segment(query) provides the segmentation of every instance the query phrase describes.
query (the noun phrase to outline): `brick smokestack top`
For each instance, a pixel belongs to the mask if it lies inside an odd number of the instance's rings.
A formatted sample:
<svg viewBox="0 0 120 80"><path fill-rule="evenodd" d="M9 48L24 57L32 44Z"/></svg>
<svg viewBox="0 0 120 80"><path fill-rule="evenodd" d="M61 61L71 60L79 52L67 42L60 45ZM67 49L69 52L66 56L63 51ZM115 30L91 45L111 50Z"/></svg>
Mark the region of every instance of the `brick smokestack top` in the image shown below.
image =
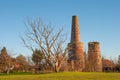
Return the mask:
<svg viewBox="0 0 120 80"><path fill-rule="evenodd" d="M72 23L71 36L71 42L80 42L80 36L79 27L78 20L78 16L72 16Z"/></svg>

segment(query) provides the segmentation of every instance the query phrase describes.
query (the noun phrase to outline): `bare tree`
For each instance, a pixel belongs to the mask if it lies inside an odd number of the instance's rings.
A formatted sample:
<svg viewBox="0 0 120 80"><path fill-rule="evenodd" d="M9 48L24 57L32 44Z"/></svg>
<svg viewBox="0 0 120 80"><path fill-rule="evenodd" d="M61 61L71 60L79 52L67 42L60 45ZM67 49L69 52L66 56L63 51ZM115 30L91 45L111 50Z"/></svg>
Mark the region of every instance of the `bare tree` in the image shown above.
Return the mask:
<svg viewBox="0 0 120 80"><path fill-rule="evenodd" d="M62 64L65 60L66 59L67 47L65 47L66 35L62 33L63 29L59 29L58 31L52 27L50 26L52 25L44 25L40 19L34 20L35 21L28 19L26 23L25 24L27 28L27 30L25 34L25 37L22 37L22 40L26 47L30 49L33 53L35 50L36 49L37 49L41 51L43 54L44 52L44 61L46 64L47 65L48 65L55 69L56 72L59 72L60 68Z"/></svg>

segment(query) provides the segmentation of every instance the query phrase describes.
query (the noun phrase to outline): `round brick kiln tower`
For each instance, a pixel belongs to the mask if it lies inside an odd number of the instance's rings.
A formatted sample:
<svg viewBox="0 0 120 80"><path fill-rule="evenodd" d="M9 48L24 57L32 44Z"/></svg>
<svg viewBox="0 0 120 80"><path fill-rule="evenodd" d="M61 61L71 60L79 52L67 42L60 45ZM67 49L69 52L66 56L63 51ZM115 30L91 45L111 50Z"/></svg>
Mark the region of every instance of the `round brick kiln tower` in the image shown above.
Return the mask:
<svg viewBox="0 0 120 80"><path fill-rule="evenodd" d="M90 67L88 67L89 69L89 71L100 72L102 72L102 61L101 57L100 48L99 42L89 42L88 45L88 65L86 65Z"/></svg>

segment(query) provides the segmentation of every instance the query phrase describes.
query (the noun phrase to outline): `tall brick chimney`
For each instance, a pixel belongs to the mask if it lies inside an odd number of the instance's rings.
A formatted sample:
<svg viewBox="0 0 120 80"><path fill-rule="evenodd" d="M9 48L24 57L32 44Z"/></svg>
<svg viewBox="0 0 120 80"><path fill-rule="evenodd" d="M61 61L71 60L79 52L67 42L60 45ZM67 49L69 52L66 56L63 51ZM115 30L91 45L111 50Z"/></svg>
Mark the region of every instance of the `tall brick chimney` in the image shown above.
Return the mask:
<svg viewBox="0 0 120 80"><path fill-rule="evenodd" d="M78 17L76 16L72 16L72 23L71 36L71 42L80 42L80 35L79 28Z"/></svg>
<svg viewBox="0 0 120 80"><path fill-rule="evenodd" d="M72 66L73 70L79 71L83 71L84 67L85 67L84 52L83 44L80 40L80 34L79 30L78 17L76 16L72 16L72 22L71 37L71 41L68 45L69 49L69 56L68 54L69 58L69 62L70 60L72 62Z"/></svg>

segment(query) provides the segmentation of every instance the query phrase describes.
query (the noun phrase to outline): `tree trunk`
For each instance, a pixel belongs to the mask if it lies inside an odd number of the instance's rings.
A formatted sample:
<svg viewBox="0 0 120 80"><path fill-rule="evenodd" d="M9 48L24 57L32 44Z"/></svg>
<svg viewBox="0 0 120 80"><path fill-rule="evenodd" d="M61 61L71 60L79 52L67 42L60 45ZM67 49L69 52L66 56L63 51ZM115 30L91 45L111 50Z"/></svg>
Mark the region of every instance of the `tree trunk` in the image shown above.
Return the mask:
<svg viewBox="0 0 120 80"><path fill-rule="evenodd" d="M55 67L55 72L59 73L58 72L60 71L60 67L58 66Z"/></svg>
<svg viewBox="0 0 120 80"><path fill-rule="evenodd" d="M9 74L10 70L9 68L7 71L7 74Z"/></svg>
<svg viewBox="0 0 120 80"><path fill-rule="evenodd" d="M55 72L59 72L61 67L61 63L56 62L55 65Z"/></svg>

